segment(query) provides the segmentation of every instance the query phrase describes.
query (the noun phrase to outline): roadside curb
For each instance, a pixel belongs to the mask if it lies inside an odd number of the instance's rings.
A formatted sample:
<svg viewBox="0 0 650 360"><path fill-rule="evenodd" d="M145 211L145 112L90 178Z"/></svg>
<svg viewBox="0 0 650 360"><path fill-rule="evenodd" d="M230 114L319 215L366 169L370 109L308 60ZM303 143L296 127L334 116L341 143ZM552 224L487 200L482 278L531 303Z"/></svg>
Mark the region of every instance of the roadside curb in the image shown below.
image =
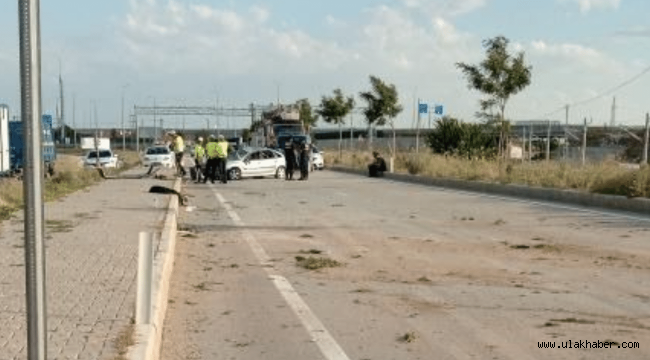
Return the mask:
<svg viewBox="0 0 650 360"><path fill-rule="evenodd" d="M164 224L159 244L154 256L152 287L151 324L145 325L135 325L135 344L128 353L127 360L159 360L162 338L163 326L167 308L170 283L174 263L177 227L177 220L179 205L178 196L171 196L167 211L164 220ZM179 177L175 182L173 188L180 193L182 181Z"/></svg>
<svg viewBox="0 0 650 360"><path fill-rule="evenodd" d="M415 184L447 188L482 193L494 194L520 198L531 199L613 210L631 212L646 215L650 215L650 199L636 198L631 199L621 196L597 194L568 190L534 187L524 185L491 183L482 181L473 181L444 178L432 178L415 175L390 173L386 172L384 176L385 179ZM333 171L363 176L367 176L367 171L341 166L334 166L326 168Z"/></svg>

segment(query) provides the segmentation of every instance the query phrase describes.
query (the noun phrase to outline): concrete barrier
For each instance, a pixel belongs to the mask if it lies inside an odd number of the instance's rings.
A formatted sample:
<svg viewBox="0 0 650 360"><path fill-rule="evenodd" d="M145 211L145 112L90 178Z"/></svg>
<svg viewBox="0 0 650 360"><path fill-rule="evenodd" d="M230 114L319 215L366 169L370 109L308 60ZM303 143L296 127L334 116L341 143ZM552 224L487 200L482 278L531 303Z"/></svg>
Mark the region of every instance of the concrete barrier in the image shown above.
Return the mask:
<svg viewBox="0 0 650 360"><path fill-rule="evenodd" d="M409 183L455 189L474 192L502 195L512 197L554 202L613 210L632 212L646 215L650 215L650 199L640 198L628 198L623 196L605 195L569 190L549 188L533 187L524 185L491 183L483 181L473 181L445 178L434 178L414 175L395 173L385 173L385 179ZM341 166L332 166L327 169L334 171L364 176L368 176L367 171Z"/></svg>
<svg viewBox="0 0 650 360"><path fill-rule="evenodd" d="M159 360L163 328L168 301L169 288L174 262L177 228L177 218L179 205L178 196L171 196L169 205L166 214L160 242L154 261L151 300L151 323L146 325L136 325L135 338L136 344L130 348L127 359L132 360ZM181 179L177 179L174 185L174 190L181 191Z"/></svg>

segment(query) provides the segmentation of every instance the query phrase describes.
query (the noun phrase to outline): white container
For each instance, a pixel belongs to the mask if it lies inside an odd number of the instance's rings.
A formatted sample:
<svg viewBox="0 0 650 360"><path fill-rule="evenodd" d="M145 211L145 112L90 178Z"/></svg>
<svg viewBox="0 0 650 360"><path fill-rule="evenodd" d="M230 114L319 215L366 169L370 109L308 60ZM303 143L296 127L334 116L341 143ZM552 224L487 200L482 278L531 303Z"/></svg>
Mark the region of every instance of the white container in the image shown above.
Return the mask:
<svg viewBox="0 0 650 360"><path fill-rule="evenodd" d="M84 150L94 150L95 148L102 149L111 149L110 144L110 139L108 138L97 138L97 144L95 144L95 138L93 137L85 137L80 139L81 141L81 148Z"/></svg>
<svg viewBox="0 0 650 360"><path fill-rule="evenodd" d="M9 116L9 106L1 104L0 107L0 173L8 172L11 170L10 159L10 155L9 132L8 128Z"/></svg>

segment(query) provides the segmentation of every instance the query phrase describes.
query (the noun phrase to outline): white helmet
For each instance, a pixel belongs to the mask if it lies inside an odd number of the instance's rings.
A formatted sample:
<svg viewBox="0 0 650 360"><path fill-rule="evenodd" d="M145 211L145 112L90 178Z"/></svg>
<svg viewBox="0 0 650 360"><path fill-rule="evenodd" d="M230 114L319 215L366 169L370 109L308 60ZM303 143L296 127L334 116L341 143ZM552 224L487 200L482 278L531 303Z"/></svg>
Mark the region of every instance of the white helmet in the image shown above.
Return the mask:
<svg viewBox="0 0 650 360"><path fill-rule="evenodd" d="M203 141L203 138L202 137L198 137L198 140L196 141L201 142Z"/></svg>

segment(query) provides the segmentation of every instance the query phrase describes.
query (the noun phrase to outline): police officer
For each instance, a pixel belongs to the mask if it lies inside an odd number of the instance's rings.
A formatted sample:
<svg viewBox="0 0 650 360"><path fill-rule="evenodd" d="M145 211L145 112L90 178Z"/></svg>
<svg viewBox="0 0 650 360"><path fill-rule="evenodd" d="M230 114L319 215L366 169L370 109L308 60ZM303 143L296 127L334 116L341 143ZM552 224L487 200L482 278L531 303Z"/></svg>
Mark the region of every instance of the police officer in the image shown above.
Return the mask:
<svg viewBox="0 0 650 360"><path fill-rule="evenodd" d="M307 142L303 140L300 147L300 166L301 176L299 180L308 180L309 173L310 151L310 146Z"/></svg>
<svg viewBox="0 0 650 360"><path fill-rule="evenodd" d="M202 164L204 160L205 154L206 152L203 146L203 138L198 136L197 142L194 149L195 170L196 178L195 177L196 183L201 182L202 174L204 175L202 169Z"/></svg>
<svg viewBox="0 0 650 360"><path fill-rule="evenodd" d="M203 184L207 182L208 178L210 178L211 182L214 183L216 178L217 165L218 157L218 145L216 141L216 137L210 134L208 142L206 145L207 161L206 168L206 172L204 177Z"/></svg>
<svg viewBox="0 0 650 360"><path fill-rule="evenodd" d="M290 137L284 144L284 148L286 164L286 180L293 180L293 175L296 162L295 150L294 147L293 138Z"/></svg>
<svg viewBox="0 0 650 360"><path fill-rule="evenodd" d="M223 135L219 134L218 138L217 147L217 161L216 165L218 170L219 176L223 184L227 183L228 177L226 173L227 157L228 157L229 143L225 139Z"/></svg>
<svg viewBox="0 0 650 360"><path fill-rule="evenodd" d="M182 164L182 161L185 148L183 137L179 134L173 130L169 133L174 138L172 144L174 154L175 152L176 163L177 169L181 177L183 177L187 174Z"/></svg>

